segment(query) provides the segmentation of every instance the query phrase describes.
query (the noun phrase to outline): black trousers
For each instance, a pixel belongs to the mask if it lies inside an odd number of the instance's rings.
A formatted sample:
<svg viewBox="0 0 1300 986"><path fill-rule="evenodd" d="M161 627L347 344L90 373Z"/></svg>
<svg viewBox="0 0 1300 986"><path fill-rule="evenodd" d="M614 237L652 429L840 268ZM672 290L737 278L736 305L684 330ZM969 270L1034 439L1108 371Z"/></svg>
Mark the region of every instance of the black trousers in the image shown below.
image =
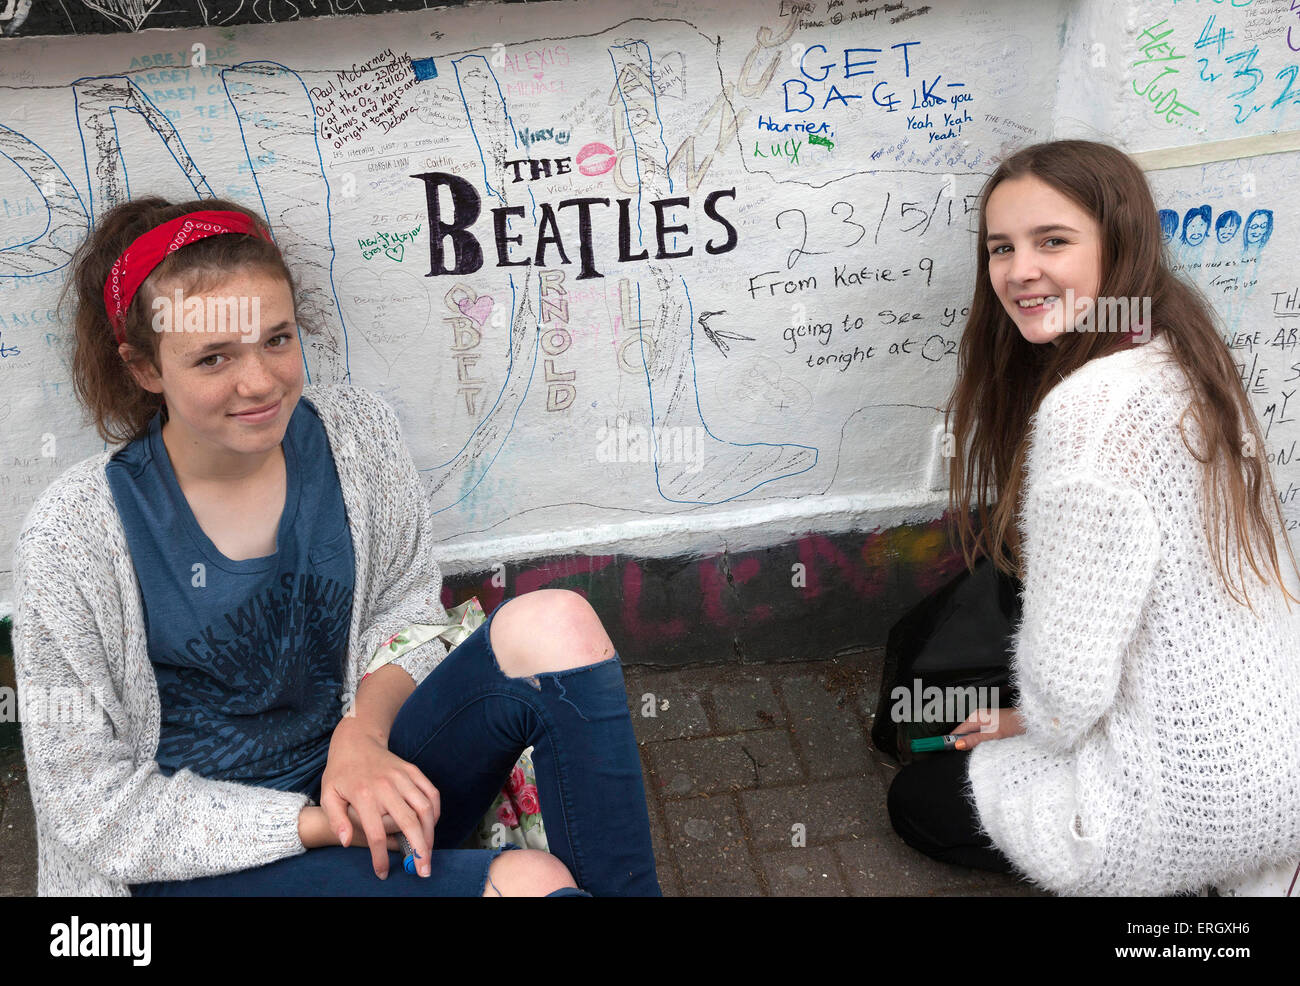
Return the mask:
<svg viewBox="0 0 1300 986"><path fill-rule="evenodd" d="M1013 873L1011 864L986 836L980 835L977 814L973 804L963 795L969 751L951 751L916 760L900 769L891 784L888 795L888 811L893 827L906 844L930 857L949 863L996 872Z"/></svg>

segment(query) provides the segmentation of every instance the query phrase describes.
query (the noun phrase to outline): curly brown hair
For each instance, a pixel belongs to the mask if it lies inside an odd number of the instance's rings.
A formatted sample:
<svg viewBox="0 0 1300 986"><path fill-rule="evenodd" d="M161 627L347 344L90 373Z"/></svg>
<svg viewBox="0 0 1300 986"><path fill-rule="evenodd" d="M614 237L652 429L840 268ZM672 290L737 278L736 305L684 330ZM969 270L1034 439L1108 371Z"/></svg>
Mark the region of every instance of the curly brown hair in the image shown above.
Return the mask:
<svg viewBox="0 0 1300 986"><path fill-rule="evenodd" d="M1207 447L1195 451L1182 433L1186 448L1202 465L1207 540L1230 597L1241 603L1228 576L1230 554L1245 559L1262 582L1272 582L1260 569L1268 567L1287 600L1299 602L1286 588L1278 561L1277 540L1297 567L1278 498L1263 454L1249 455L1242 446L1244 425L1258 451L1265 448L1265 439L1230 354L1215 324L1213 308L1199 291L1171 271L1152 194L1140 166L1118 149L1095 141L1065 140L1027 146L1004 160L986 182L981 195L974 294L958 354L958 373L944 419L957 451L950 464L950 518L969 567L981 552L1005 573L1024 578L1016 511L1021 496L1032 416L1053 386L1080 366L1132 344L1129 336L1107 332L1067 333L1056 346L1030 344L1017 330L992 288L989 273L987 203L1001 182L1031 175L1084 208L1101 227L1101 297L1151 298L1155 333L1165 334L1195 396L1185 414L1192 414ZM1250 605L1243 578L1244 605Z"/></svg>
<svg viewBox="0 0 1300 986"><path fill-rule="evenodd" d="M209 292L229 279L235 271L256 270L285 280L298 309L298 287L277 246L260 236L236 234L210 236L169 254L144 281L125 314L125 346L120 350L103 301L104 284L114 262L136 238L159 225L192 212L210 210L239 212L267 231L265 220L250 210L227 200L209 198L172 204L161 197L148 197L121 203L103 216L73 257L71 270L59 302L61 317L69 303L75 305L71 375L75 392L86 413L86 419L108 443L127 443L147 433L150 421L165 403L164 396L141 388L127 366L144 360L161 376L159 355L160 335L151 325L152 299L176 286L193 295ZM316 327L303 324L299 316L299 331L315 335Z"/></svg>

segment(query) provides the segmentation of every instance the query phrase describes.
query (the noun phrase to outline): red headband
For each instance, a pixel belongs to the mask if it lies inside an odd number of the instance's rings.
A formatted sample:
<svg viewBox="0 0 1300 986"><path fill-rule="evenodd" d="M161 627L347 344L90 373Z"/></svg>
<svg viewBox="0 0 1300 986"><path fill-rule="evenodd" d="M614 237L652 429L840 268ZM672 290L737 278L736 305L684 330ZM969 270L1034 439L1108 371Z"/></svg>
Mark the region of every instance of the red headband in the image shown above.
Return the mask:
<svg viewBox="0 0 1300 986"><path fill-rule="evenodd" d="M125 341L124 325L126 313L141 284L168 255L190 244L211 236L231 233L257 235L273 243L270 234L244 214L232 211L199 211L186 214L147 231L131 243L111 268L104 289L104 301L109 320L119 344Z"/></svg>

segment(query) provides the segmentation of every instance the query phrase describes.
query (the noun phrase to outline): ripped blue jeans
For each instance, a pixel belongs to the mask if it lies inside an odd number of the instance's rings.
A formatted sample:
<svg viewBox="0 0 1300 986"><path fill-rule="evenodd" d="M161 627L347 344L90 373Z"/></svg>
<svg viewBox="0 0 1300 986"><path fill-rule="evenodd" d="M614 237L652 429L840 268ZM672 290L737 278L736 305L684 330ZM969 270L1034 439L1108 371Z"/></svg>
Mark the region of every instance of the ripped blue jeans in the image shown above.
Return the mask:
<svg viewBox="0 0 1300 986"><path fill-rule="evenodd" d="M435 847L430 878L407 875L400 854L389 852L390 876L383 882L374 875L367 847L317 849L249 870L192 880L132 886L134 895L191 895L480 896L486 884L490 863L502 850L459 850L499 792L522 751L530 745L549 850L566 865L579 887L594 896L660 896L638 751L628 709L621 664L617 655L591 666L512 679L501 671L490 643L490 625L507 601L425 678L401 707L390 731L389 750L418 767L439 790L442 810L434 832ZM320 776L306 793L319 802Z"/></svg>

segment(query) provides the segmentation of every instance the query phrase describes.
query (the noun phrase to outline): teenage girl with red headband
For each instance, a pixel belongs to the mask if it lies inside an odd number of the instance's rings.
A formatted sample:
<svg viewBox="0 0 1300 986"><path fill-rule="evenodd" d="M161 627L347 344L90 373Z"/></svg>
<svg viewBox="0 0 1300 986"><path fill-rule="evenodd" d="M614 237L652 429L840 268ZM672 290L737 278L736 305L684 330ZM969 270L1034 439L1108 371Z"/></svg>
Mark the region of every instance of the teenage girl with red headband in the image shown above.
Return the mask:
<svg viewBox="0 0 1300 986"><path fill-rule="evenodd" d="M38 832L41 894L256 895L658 895L639 761L617 653L596 615L580 595L543 589L508 601L449 655L435 638L365 675L373 654L408 625L446 623L429 506L392 409L365 389L305 385L300 334L316 331L299 317L294 278L261 219L233 203L211 200L172 205L155 197L120 205L105 215L75 260L69 290L77 306L73 381L79 398L105 441L122 445L70 468L44 492L25 520L15 553L15 661L20 688L29 698L72 688L82 699L75 717L46 715L24 723L23 738ZM531 744L550 851L459 850L524 749ZM404 873L396 839L400 831L416 853L416 876ZM222 311L255 315L251 322L213 324Z"/></svg>

